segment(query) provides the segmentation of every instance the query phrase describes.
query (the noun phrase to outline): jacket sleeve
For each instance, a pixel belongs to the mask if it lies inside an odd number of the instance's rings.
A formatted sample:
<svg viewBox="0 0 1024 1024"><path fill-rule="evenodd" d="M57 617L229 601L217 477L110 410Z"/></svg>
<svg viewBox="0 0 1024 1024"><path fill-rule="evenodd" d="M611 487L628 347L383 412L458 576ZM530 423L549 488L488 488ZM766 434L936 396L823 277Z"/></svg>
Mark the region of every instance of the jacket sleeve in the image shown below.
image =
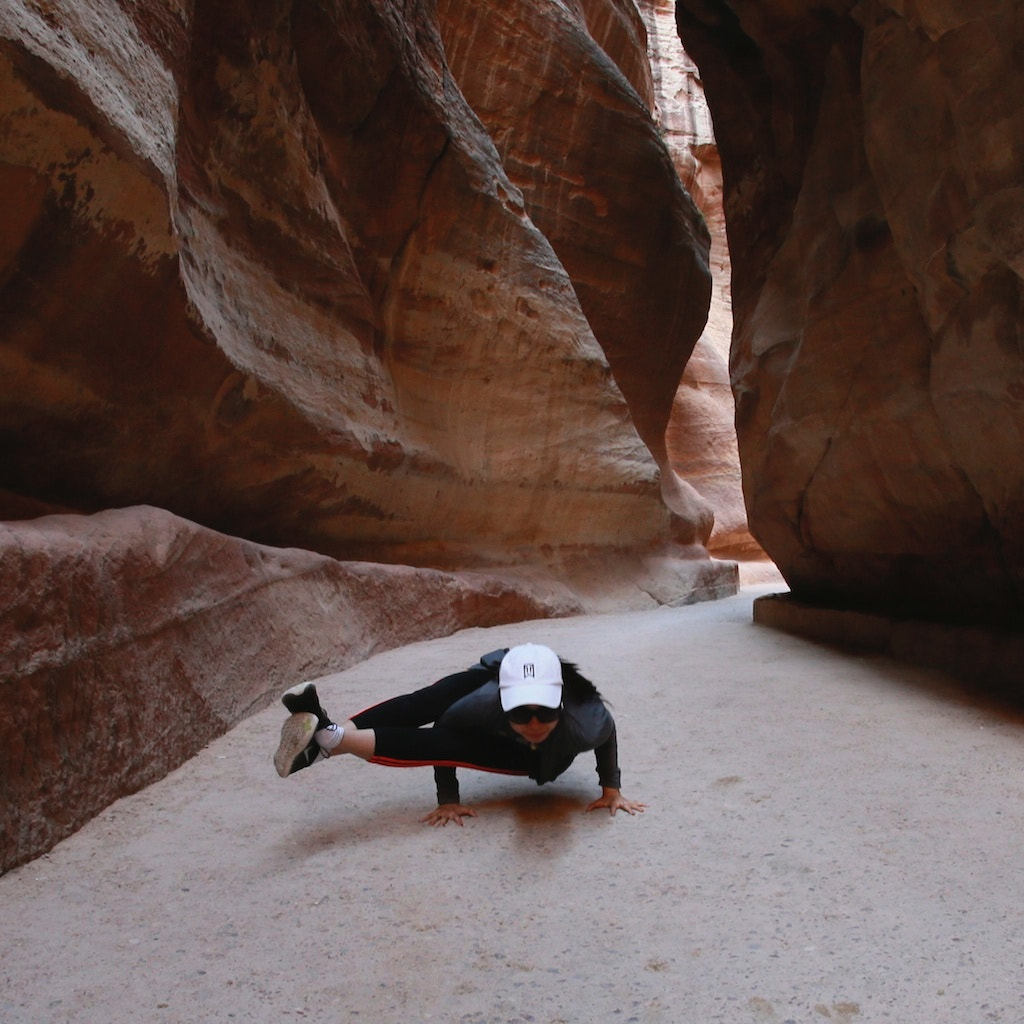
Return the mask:
<svg viewBox="0 0 1024 1024"><path fill-rule="evenodd" d="M487 679L474 690L453 703L438 719L436 725L458 730L492 732L504 721L498 696L498 684L496 678ZM455 767L438 765L433 769L439 804L460 803L460 792Z"/></svg>
<svg viewBox="0 0 1024 1024"><path fill-rule="evenodd" d="M437 794L437 801L439 805L460 802L460 792L455 768L451 766L439 766L434 766L434 775Z"/></svg>
<svg viewBox="0 0 1024 1024"><path fill-rule="evenodd" d="M596 769L601 787L621 789L621 774L618 763L617 742L617 735L614 720L612 720L610 732L605 740L595 748Z"/></svg>

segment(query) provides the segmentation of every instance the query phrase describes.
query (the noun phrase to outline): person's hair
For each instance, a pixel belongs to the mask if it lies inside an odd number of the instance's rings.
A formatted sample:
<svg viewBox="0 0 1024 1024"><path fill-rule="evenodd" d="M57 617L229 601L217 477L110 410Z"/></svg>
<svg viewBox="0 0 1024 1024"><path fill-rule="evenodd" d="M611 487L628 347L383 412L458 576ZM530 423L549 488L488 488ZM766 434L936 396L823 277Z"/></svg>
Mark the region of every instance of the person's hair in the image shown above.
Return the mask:
<svg viewBox="0 0 1024 1024"><path fill-rule="evenodd" d="M594 683L585 677L574 663L559 659L562 667L563 689L575 700L584 700L593 698L604 700Z"/></svg>

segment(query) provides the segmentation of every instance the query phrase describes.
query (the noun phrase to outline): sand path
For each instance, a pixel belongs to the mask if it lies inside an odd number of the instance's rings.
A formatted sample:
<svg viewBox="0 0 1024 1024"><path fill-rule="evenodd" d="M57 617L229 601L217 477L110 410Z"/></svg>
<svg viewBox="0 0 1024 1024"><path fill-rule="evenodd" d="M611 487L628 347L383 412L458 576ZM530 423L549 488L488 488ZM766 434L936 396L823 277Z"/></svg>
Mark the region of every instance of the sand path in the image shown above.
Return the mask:
<svg viewBox="0 0 1024 1024"><path fill-rule="evenodd" d="M480 811L464 828L431 829L417 822L433 803L430 769L392 770L340 757L282 782L269 763L282 715L275 707L250 719L161 782L116 804L52 852L0 878L0 1020L8 1024L51 1022L197 1022L366 1021L374 1024L662 1022L897 1022L901 1024L1020 1022L1024 994L1024 719L964 698L940 676L880 659L857 659L751 624L751 598L766 588L746 588L737 598L693 607L472 630L381 655L320 684L328 709L348 712L467 664L487 650L532 638L549 643L601 684L618 722L625 794L651 806L638 818L582 810L598 789L588 754L554 785L463 772L463 797Z"/></svg>

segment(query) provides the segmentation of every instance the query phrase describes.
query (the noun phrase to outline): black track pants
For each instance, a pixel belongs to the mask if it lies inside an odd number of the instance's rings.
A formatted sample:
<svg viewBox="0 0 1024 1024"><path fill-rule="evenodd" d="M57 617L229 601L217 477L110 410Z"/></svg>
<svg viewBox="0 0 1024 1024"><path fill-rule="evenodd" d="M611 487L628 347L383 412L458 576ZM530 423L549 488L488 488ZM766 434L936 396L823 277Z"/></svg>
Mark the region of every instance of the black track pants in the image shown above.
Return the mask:
<svg viewBox="0 0 1024 1024"><path fill-rule="evenodd" d="M354 716L352 720L358 729L374 729L376 739L373 763L399 767L434 766L463 767L506 774L528 774L527 748L511 739L483 732L453 729L445 726L422 727L435 722L453 703L477 689L492 677L485 668L472 668L448 676L431 685L374 706Z"/></svg>

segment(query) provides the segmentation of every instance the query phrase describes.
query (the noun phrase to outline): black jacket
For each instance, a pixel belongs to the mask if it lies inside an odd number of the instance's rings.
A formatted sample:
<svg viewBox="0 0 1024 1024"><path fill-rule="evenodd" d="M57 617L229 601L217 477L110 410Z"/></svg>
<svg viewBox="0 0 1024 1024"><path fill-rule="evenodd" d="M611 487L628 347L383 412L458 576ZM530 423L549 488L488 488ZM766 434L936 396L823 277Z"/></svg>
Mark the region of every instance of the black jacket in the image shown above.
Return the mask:
<svg viewBox="0 0 1024 1024"><path fill-rule="evenodd" d="M586 750L594 750L599 781L603 787L622 788L618 763L616 730L614 720L601 698L595 694L579 698L567 686L563 691L562 713L554 730L544 742L527 751L528 775L540 785L552 781L568 769L578 755ZM501 707L497 678L492 678L471 693L454 703L438 720L437 724L457 729L478 730L513 739L529 748L529 744L509 727ZM459 803L459 791L455 768L439 765L434 769L439 803Z"/></svg>

